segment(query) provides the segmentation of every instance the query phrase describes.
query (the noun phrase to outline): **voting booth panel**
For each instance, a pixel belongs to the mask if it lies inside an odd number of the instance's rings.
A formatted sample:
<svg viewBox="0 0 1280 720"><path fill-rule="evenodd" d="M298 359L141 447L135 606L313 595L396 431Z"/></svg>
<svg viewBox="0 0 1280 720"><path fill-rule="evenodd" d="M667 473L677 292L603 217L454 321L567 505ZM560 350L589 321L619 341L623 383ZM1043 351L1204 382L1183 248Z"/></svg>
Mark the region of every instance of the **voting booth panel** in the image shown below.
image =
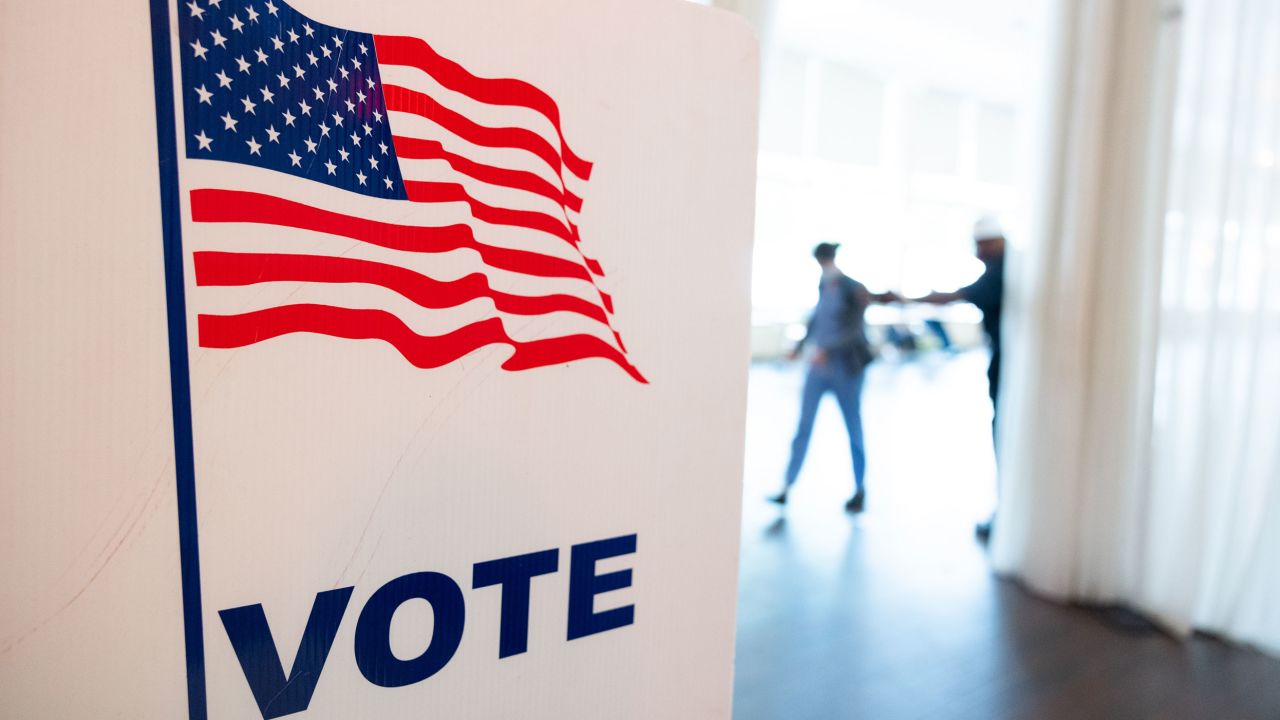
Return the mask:
<svg viewBox="0 0 1280 720"><path fill-rule="evenodd" d="M446 0L349 3L336 0L153 0L150 7L59 2L3 7L0 286L5 598L0 623L0 717L385 718L725 718L730 713L754 183L757 47L748 29L732 16L677 0Z"/></svg>

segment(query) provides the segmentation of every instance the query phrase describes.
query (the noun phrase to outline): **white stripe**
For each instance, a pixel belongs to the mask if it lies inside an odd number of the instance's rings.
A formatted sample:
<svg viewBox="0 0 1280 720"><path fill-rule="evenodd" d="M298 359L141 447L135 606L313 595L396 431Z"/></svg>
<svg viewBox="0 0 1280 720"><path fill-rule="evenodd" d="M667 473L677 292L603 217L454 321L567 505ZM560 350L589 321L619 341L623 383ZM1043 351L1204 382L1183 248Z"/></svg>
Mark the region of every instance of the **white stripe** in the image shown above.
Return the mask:
<svg viewBox="0 0 1280 720"><path fill-rule="evenodd" d="M531 131L541 137L559 154L561 146L560 138L550 120L540 113L531 109L517 106L493 105L477 101L465 95L445 88L425 72L415 67L389 64L380 61L379 70L383 84L395 85L426 94L438 103L478 124L493 128L519 128ZM566 166L564 176L576 177ZM543 167L547 167L545 162L537 160ZM569 146L573 147L571 139L567 138Z"/></svg>
<svg viewBox="0 0 1280 720"><path fill-rule="evenodd" d="M393 250L346 238L297 229L274 226L253 226L248 230L225 224L193 223L184 230L184 244L191 252L210 251L245 253L275 253L324 256L354 259L398 266L438 281L450 282L475 273L486 275L493 290L516 295L539 296L558 294L570 295L598 305L601 301L595 288L588 281L569 278L546 278L493 268L484 264L476 252L464 249L443 253L418 253Z"/></svg>
<svg viewBox="0 0 1280 720"><path fill-rule="evenodd" d="M496 148L477 145L458 136L435 122L414 113L389 111L387 117L393 135L440 141L446 150L468 158L475 162L502 168L530 172L542 178L554 187L563 188L563 183L548 164L536 155L526 150L507 147Z"/></svg>
<svg viewBox="0 0 1280 720"><path fill-rule="evenodd" d="M545 196L523 190L488 184L454 170L447 161L437 159L407 160L402 158L399 162L402 176L409 181L456 183L462 185L472 197L481 202L496 207L537 212L545 215L567 227L566 210L557 202Z"/></svg>
<svg viewBox="0 0 1280 720"><path fill-rule="evenodd" d="M288 174L229 162L190 160L183 165L183 184L189 189L208 188L255 192L296 201L314 207L381 222L427 227L438 227L461 224L471 227L478 242L498 247L530 251L583 264L580 254L565 240L541 231L502 225L491 225L475 219L466 203L419 203L370 197ZM190 218L189 197L183 193L183 218ZM253 226L232 224L243 229ZM509 191L513 194L528 195L517 191Z"/></svg>
<svg viewBox="0 0 1280 720"><path fill-rule="evenodd" d="M444 309L426 309L390 290L374 285L339 285L319 283L274 282L242 287L217 287L201 288L194 309L200 314L233 315L293 304L320 304L346 308L383 310L396 316L417 334L427 336L443 335L470 324L494 317L501 318L512 339L526 341L579 334L592 335L616 347L616 342L607 326L576 313L560 312L531 316L499 313L489 298L478 299L456 307Z"/></svg>

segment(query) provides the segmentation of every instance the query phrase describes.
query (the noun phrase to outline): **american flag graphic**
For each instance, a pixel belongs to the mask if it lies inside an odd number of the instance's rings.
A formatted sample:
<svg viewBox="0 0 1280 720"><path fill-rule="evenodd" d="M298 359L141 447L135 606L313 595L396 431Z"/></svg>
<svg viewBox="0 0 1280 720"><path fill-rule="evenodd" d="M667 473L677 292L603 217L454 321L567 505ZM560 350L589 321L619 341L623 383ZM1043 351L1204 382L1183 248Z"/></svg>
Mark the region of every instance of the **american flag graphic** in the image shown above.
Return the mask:
<svg viewBox="0 0 1280 720"><path fill-rule="evenodd" d="M439 368L490 344L511 347L503 369L524 370L591 358L605 359L644 383L614 325L612 298L601 287L605 270L583 250L577 222L593 165L573 152L563 133L559 106L546 92L521 80L478 77L419 38L361 33L316 22L277 0L178 0L181 142L187 158L181 178L196 285L191 297L198 313L198 344L207 348L240 348L294 333L386 342L418 368Z"/></svg>

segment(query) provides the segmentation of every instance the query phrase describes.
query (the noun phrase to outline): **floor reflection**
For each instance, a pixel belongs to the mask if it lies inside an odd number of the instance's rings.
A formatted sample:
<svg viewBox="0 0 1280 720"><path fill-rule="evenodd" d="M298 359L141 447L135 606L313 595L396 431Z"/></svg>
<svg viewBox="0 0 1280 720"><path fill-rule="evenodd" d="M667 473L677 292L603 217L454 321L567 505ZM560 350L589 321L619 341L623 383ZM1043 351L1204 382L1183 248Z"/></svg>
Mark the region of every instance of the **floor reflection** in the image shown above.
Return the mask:
<svg viewBox="0 0 1280 720"><path fill-rule="evenodd" d="M982 547L973 539L973 524L989 512L994 498L994 472L984 374L985 355L976 353L940 355L905 364L877 363L868 376L863 407L868 449L867 512L851 517L842 508L853 488L847 441L835 402L828 398L820 412L807 464L784 510L763 500L778 489L798 408L800 369L760 365L752 369L749 405L734 713L739 720L774 718L981 718L1280 718L1280 662L1204 639L1183 645L1156 633L1135 637L1113 628L1095 613L1044 603L991 576Z"/></svg>

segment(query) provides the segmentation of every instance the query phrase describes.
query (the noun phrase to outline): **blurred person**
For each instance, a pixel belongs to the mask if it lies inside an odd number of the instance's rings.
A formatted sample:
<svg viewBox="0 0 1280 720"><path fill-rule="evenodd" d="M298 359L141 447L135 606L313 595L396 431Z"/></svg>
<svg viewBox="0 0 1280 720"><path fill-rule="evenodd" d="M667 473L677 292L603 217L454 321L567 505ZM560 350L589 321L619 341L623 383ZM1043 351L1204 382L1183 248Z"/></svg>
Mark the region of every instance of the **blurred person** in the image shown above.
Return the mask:
<svg viewBox="0 0 1280 720"><path fill-rule="evenodd" d="M984 270L981 276L971 284L952 292L933 292L923 297L908 299L907 302L921 302L939 305L957 302L967 302L977 307L983 314L982 324L989 343L990 359L987 372L989 395L993 407L992 432L994 442L998 420L998 401L1001 355L1001 319L1004 291L1004 268L1005 236L998 222L993 216L985 216L977 222L974 229L975 255L984 263ZM992 520L978 524L975 530L978 537L984 541L989 537Z"/></svg>
<svg viewBox="0 0 1280 720"><path fill-rule="evenodd" d="M945 352L951 352L953 349L953 344L943 323L940 319L934 318L928 318L923 321L924 326L928 332L935 336L939 342L939 349Z"/></svg>
<svg viewBox="0 0 1280 720"><path fill-rule="evenodd" d="M849 436L856 490L845 506L849 512L861 512L866 504L864 482L866 462L860 406L865 367L874 359L865 331L864 312L871 302L891 302L899 299L891 293L872 294L859 282L845 275L835 263L839 244L823 242L815 247L813 255L822 270L818 302L808 324L806 334L790 354L792 360L799 358L804 348L810 347L809 366L803 386L799 421L785 475L785 484L780 493L769 498L773 503L784 504L804 462L819 404L823 396L829 392L835 396L841 410Z"/></svg>
<svg viewBox="0 0 1280 720"><path fill-rule="evenodd" d="M884 342L904 354L915 353L919 348L918 340L910 328L904 324L890 324L885 327L885 333Z"/></svg>

